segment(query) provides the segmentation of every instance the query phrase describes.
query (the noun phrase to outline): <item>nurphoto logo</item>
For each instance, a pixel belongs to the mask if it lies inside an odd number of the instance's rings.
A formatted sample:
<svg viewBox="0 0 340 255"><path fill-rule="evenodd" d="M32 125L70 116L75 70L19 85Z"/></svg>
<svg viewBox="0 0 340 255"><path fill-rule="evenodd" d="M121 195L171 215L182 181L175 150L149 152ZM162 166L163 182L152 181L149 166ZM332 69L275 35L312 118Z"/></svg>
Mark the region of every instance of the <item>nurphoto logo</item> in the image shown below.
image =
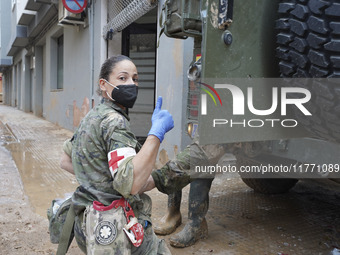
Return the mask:
<svg viewBox="0 0 340 255"><path fill-rule="evenodd" d="M202 115L206 115L207 113L207 95L205 94L201 94L202 107L201 112ZM200 82L200 84L210 89L217 97L219 101L221 106L223 105L220 96L215 89L211 86L205 83ZM217 103L214 97L209 90L202 88L201 89L201 90L207 93L212 99L215 105L216 107L217 105Z"/></svg>
<svg viewBox="0 0 340 255"><path fill-rule="evenodd" d="M269 101L271 100L271 106L265 109L257 109L254 105L255 97L253 92L257 87L248 87L245 94L238 86L230 84L215 84L214 87L204 83L200 83L211 90L216 95L222 107L222 101L220 96L215 89L221 89L226 90L231 94L232 106L232 116L245 116L246 110L255 116L263 116L265 117L271 115L276 112L279 107L281 117L287 117L287 106L291 105L300 111L306 116L310 116L312 115L308 109L303 105L310 101L311 97L311 92L305 88L297 87L271 87L271 97ZM227 125L231 127L235 126L252 127L262 127L267 124L271 125L273 128L277 123L284 127L296 127L298 124L297 120L291 119L266 118L260 117L262 118L256 118L237 120L222 118L217 118L213 119L212 127L216 127L220 125ZM217 105L216 101L211 92L206 89L202 88L201 89L208 94L201 93L201 115L207 115L207 94L213 99L215 106ZM299 95L299 98L290 98L289 94Z"/></svg>

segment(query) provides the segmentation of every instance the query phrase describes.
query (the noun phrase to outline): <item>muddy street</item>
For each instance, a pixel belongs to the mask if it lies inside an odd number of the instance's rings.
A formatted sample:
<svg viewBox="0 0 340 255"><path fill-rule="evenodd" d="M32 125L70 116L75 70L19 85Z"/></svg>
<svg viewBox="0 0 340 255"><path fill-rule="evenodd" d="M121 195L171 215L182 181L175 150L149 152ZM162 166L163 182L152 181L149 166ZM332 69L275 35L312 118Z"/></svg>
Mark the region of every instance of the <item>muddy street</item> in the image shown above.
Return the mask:
<svg viewBox="0 0 340 255"><path fill-rule="evenodd" d="M325 186L323 182L315 181L300 181L288 194L276 195L266 195L255 193L238 178L231 178L223 174L218 174L214 180L210 193L210 206L207 216L209 231L209 237L190 247L182 249L170 248L173 254L324 254L338 254L336 248L340 248L340 188ZM72 133L30 114L26 114L10 107L0 105L0 169L1 173L0 186L0 254L55 254L56 246L49 242L48 223L46 217L46 211L53 198L62 197L74 190L77 185L74 177L66 172L59 168L59 159L63 141L72 135ZM148 192L153 201L153 220L155 225L166 212L167 196L155 190ZM182 229L187 220L188 186L183 193L181 208L183 223L176 231L176 233ZM82 254L74 242L68 254ZM169 245L169 236L164 237Z"/></svg>

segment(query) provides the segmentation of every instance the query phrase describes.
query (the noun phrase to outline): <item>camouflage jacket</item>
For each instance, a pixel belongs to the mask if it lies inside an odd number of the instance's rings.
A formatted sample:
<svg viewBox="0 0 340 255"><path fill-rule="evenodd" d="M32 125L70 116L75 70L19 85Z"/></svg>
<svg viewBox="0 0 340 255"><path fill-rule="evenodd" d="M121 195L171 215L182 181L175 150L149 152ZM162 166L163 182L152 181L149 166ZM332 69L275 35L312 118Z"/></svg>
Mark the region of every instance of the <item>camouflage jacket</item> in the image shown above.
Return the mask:
<svg viewBox="0 0 340 255"><path fill-rule="evenodd" d="M109 171L108 158L107 153L119 148L130 147L135 149L137 154L141 147L133 133L130 131L129 122L129 118L124 111L109 100L103 99L101 103L91 110L83 119L71 140L72 146L72 153L71 153L73 168L79 185L73 196L73 202L76 214L81 213L87 205L91 204L94 199L108 206L114 200L119 199L122 195L129 201L138 218L139 207L144 205L138 195L130 195L133 181L133 167L132 160L133 156L125 159L118 169L114 179ZM64 151L71 146L64 145ZM151 221L148 217L145 220Z"/></svg>

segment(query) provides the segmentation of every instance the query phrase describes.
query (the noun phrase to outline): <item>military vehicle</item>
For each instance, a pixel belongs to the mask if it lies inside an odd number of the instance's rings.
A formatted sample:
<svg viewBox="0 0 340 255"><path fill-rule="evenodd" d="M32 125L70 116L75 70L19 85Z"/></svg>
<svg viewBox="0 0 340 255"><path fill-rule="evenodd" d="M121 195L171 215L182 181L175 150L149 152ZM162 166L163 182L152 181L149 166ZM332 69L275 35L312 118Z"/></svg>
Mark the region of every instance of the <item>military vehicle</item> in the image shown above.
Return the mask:
<svg viewBox="0 0 340 255"><path fill-rule="evenodd" d="M240 1L228 0L166 0L163 6L160 20L162 31L167 37L184 39L194 37L194 60L188 69L189 87L187 112L188 134L194 138L198 131L200 144L229 144L237 156L238 172L246 184L255 190L264 193L278 193L288 191L301 178L326 179L333 183L339 183L340 135L340 85L338 79L340 75L340 0L244 0ZM252 171L248 169L262 169L261 173ZM242 167L249 170L241 172Z"/></svg>

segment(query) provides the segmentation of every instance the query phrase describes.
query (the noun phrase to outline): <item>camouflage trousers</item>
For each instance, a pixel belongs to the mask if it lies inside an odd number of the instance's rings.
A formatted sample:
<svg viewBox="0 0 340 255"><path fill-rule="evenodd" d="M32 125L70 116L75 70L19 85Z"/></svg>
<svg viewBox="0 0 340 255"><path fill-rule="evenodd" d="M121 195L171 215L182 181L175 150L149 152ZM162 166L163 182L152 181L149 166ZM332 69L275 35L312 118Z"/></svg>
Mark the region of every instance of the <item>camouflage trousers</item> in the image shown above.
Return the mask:
<svg viewBox="0 0 340 255"><path fill-rule="evenodd" d="M224 147L219 145L211 145L201 146L196 143L192 143L183 150L183 151L176 155L176 158L167 162L163 167L151 173L154 180L156 186L159 191L166 194L172 194L180 191L187 185L192 182L196 180L205 179L209 179L212 181L216 174L207 172L202 172L196 171L197 167L210 165L211 164L216 164L218 160L225 152Z"/></svg>
<svg viewBox="0 0 340 255"><path fill-rule="evenodd" d="M144 238L142 243L140 247L136 247L132 246L131 251L131 255L140 255L144 254L153 255L167 255L171 253L163 239L159 239L155 234L153 230L151 222L146 223L145 220L138 217L138 221L144 226ZM81 215L76 216L75 220L74 231L75 238L80 249L86 254L86 239L85 235L83 231L83 219L84 213L79 214ZM137 213L134 209L135 215L140 215L144 214L147 215L151 215L152 203L150 197L145 194L143 194L140 196L144 203L143 209Z"/></svg>

